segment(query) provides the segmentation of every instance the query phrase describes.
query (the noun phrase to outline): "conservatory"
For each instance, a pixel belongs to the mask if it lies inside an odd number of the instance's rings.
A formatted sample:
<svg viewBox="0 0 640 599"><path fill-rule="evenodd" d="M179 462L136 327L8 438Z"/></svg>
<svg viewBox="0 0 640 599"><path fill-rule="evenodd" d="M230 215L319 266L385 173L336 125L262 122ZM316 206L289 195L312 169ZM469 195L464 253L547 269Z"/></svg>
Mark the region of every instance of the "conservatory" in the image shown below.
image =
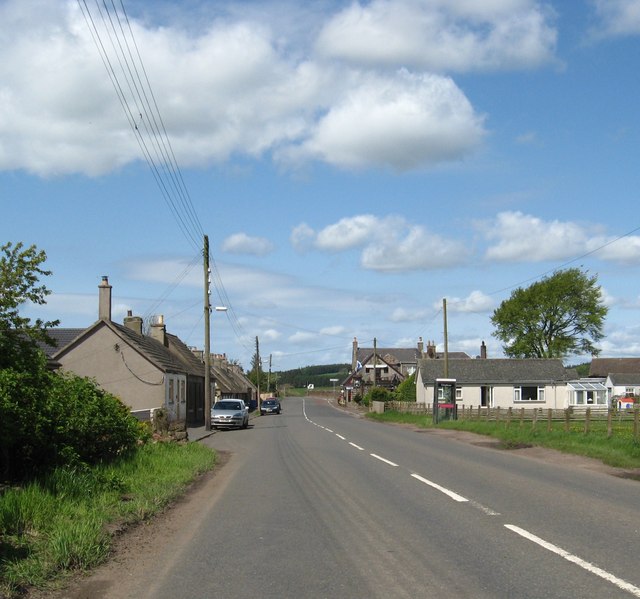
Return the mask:
<svg viewBox="0 0 640 599"><path fill-rule="evenodd" d="M604 383L604 379L581 379L577 381L569 381L567 385L569 404L571 406L580 406L584 407L595 406L608 407L608 402L607 389Z"/></svg>

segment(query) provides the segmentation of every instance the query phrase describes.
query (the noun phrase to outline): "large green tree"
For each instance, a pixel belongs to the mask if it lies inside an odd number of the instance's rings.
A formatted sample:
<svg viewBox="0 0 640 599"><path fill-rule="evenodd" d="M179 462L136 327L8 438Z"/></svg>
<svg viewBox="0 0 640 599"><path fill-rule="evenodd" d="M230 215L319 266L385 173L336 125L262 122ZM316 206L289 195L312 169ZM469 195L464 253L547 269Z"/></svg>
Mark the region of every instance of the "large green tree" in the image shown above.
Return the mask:
<svg viewBox="0 0 640 599"><path fill-rule="evenodd" d="M513 358L563 358L571 355L598 354L600 350L594 344L603 338L603 327L608 308L604 305L600 287L597 283L597 276L590 276L576 267L558 271L526 288L518 288L494 311L491 321L495 328L493 335L503 342L503 349L506 355Z"/></svg>
<svg viewBox="0 0 640 599"><path fill-rule="evenodd" d="M57 325L58 321L46 322L38 318L34 321L20 314L20 308L29 302L38 305L45 304L50 291L40 282L40 278L51 275L49 270L44 270L41 266L46 259L45 251L38 251L34 245L27 248L20 242L14 245L10 242L0 246L0 368L15 368L19 370L28 370L37 350L37 342L52 343L46 331L49 328Z"/></svg>

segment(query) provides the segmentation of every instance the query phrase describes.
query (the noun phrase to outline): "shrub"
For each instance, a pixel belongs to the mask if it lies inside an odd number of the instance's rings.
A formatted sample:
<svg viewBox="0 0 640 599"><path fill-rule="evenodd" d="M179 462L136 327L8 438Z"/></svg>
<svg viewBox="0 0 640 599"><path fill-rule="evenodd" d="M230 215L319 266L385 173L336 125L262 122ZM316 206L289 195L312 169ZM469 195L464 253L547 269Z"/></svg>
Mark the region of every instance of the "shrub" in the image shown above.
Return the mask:
<svg viewBox="0 0 640 599"><path fill-rule="evenodd" d="M394 393L396 401L407 402L416 402L416 394L415 373L408 377L402 382L398 386Z"/></svg>
<svg viewBox="0 0 640 599"><path fill-rule="evenodd" d="M26 478L53 467L83 463L91 464L110 460L134 447L141 435L139 423L116 397L100 389L93 381L70 374L49 373L44 367L35 372L26 373L8 369L0 369L0 466L5 477L16 479Z"/></svg>
<svg viewBox="0 0 640 599"><path fill-rule="evenodd" d="M370 405L370 402L375 401L387 402L393 399L391 392L384 388L380 387L373 387L366 394L364 399L365 405Z"/></svg>

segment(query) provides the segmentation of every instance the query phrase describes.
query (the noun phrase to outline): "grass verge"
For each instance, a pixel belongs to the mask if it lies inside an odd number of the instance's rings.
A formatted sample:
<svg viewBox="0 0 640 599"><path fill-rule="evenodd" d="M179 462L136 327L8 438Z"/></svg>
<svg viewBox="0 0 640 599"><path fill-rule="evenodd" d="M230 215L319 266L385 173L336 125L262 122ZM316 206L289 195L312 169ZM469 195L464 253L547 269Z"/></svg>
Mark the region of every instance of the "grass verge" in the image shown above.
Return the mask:
<svg viewBox="0 0 640 599"><path fill-rule="evenodd" d="M607 438L606 423L593 423L588 433L584 433L584 426L574 422L569 432L565 431L561 423L555 423L553 429L548 432L546 422L540 420L534 430L530 422L520 426L518 422L506 422L463 420L442 422L434 427L430 415L414 415L388 411L383 414L367 413L367 417L377 421L408 424L422 428L436 428L467 431L492 437L501 441L505 449L515 448L530 445L545 447L573 454L597 459L608 465L623 468L640 468L640 444L633 440L632 422L622 423L616 427L612 436Z"/></svg>
<svg viewBox="0 0 640 599"><path fill-rule="evenodd" d="M58 470L23 487L6 490L0 497L0 597L17 598L29 587L44 589L71 572L91 568L105 559L110 551L112 530L153 516L182 494L193 479L214 466L215 454L211 449L196 443L180 445L169 442L143 445L129 456L109 465Z"/></svg>

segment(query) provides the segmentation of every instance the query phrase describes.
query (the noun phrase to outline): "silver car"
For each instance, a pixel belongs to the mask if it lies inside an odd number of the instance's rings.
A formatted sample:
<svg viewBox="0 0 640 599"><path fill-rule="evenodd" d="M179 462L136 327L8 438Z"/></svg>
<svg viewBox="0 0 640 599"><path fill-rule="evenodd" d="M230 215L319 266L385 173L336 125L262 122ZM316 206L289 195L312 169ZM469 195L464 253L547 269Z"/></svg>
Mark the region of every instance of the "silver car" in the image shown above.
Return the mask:
<svg viewBox="0 0 640 599"><path fill-rule="evenodd" d="M248 408L242 399L228 398L216 402L211 409L211 425L213 429L224 428L248 428L249 412Z"/></svg>

